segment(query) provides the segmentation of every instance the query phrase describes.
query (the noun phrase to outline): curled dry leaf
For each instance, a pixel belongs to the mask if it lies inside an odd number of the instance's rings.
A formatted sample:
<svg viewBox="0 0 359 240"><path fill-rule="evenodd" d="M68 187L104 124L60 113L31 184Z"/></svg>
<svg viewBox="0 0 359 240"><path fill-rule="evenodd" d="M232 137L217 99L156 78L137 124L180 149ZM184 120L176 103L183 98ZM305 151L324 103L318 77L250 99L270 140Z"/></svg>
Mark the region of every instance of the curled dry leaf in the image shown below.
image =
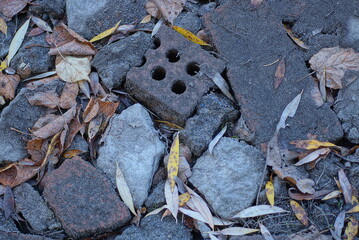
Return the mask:
<svg viewBox="0 0 359 240"><path fill-rule="evenodd" d="M184 4L185 4L186 0L152 0L156 5L160 11L165 20L167 20L172 26L174 21L176 19L180 12L182 12Z"/></svg>
<svg viewBox="0 0 359 240"><path fill-rule="evenodd" d="M178 26L172 26L173 29L177 32L184 36L185 38L194 43L201 45L209 45L209 44L205 42L201 39L196 36L196 35L189 31L185 29Z"/></svg>
<svg viewBox="0 0 359 240"><path fill-rule="evenodd" d="M285 72L286 68L284 58L279 62L279 63L276 70L275 75L274 84L274 88L277 89L284 79L285 75Z"/></svg>
<svg viewBox="0 0 359 240"><path fill-rule="evenodd" d="M343 169L340 169L338 173L338 175L340 186L342 190L343 195L346 203L352 203L353 189Z"/></svg>
<svg viewBox="0 0 359 240"><path fill-rule="evenodd" d="M251 207L250 207L243 210L231 218L243 218L256 217L270 214L274 214L287 212L289 212L279 207L268 205L259 205Z"/></svg>
<svg viewBox="0 0 359 240"><path fill-rule="evenodd" d="M220 139L225 133L227 130L227 123L222 129L214 138L209 144L208 150L211 155L212 155L213 151L213 149Z"/></svg>
<svg viewBox="0 0 359 240"><path fill-rule="evenodd" d="M308 49L308 48L303 41L302 41L298 38L293 35L295 34L293 34L291 29L288 26L284 25L283 25L287 33L292 40L300 47L304 49Z"/></svg>
<svg viewBox="0 0 359 240"><path fill-rule="evenodd" d="M85 57L83 58L79 58L70 56L66 56L60 63L56 65L56 71L58 75L63 81L73 83L84 80L90 81L89 76L89 75L91 71L91 65L89 59Z"/></svg>
<svg viewBox="0 0 359 240"><path fill-rule="evenodd" d="M336 145L332 143L328 142L323 142L316 140L293 140L295 141L290 141L290 145L291 144L295 145L296 148L298 148L310 150L317 149L323 147L336 147Z"/></svg>
<svg viewBox="0 0 359 240"><path fill-rule="evenodd" d="M283 111L280 119L278 123L276 128L276 132L280 132L278 131L282 128L284 129L286 126L286 119L289 117L294 117L295 114L299 105L303 91L303 89L300 94L299 94L287 105Z"/></svg>
<svg viewBox="0 0 359 240"><path fill-rule="evenodd" d="M299 191L306 194L313 194L315 193L315 189L312 187L316 184L315 183L313 180L309 179L300 179L298 180L296 185Z"/></svg>
<svg viewBox="0 0 359 240"><path fill-rule="evenodd" d="M267 196L268 201L272 207L273 205L274 207L275 200L274 202L275 195L274 190L274 186L272 182L270 181L268 181L265 186L266 198Z"/></svg>
<svg viewBox="0 0 359 240"><path fill-rule="evenodd" d="M290 200L290 205L294 213L297 218L303 225L308 226L309 224L309 220L307 215L305 211L300 205L300 204L293 200Z"/></svg>
<svg viewBox="0 0 359 240"><path fill-rule="evenodd" d="M295 164L295 166L299 166L303 165L307 163L309 163L316 160L321 157L325 156L325 157L330 153L330 149L328 148L323 148L316 150L312 152L305 157L303 158Z"/></svg>
<svg viewBox="0 0 359 240"><path fill-rule="evenodd" d="M175 185L173 191L171 188L169 179L167 179L165 183L165 194L166 204L168 209L177 221L177 216L179 208L179 201L178 190L176 186Z"/></svg>
<svg viewBox="0 0 359 240"><path fill-rule="evenodd" d="M135 210L131 193L126 181L125 177L122 172L118 165L117 161L116 164L116 185L122 200L125 204L135 216L137 215Z"/></svg>
<svg viewBox="0 0 359 240"><path fill-rule="evenodd" d="M348 48L340 48L338 45L337 47L327 48L322 49L310 59L311 68L316 71L316 74L319 80L325 83L325 86L334 89L342 89L342 83L341 81L346 71L349 70L359 71L359 53L354 52L354 49Z"/></svg>
<svg viewBox="0 0 359 240"><path fill-rule="evenodd" d="M295 200L301 201L302 200L311 200L320 199L324 196L325 196L332 191L329 190L325 190L317 191L312 194L305 194L292 191L294 190L294 188L290 188L288 191L288 193L289 197Z"/></svg>
<svg viewBox="0 0 359 240"><path fill-rule="evenodd" d="M26 1L24 0L0 0L0 12L5 16L9 18L11 18L17 14L26 7L27 4L33 0Z"/></svg>
<svg viewBox="0 0 359 240"><path fill-rule="evenodd" d="M45 156L45 152L43 148L44 140L42 139L33 139L29 141L28 141L26 145L26 149L27 151L30 155L32 160L36 162L42 160Z"/></svg>
<svg viewBox="0 0 359 240"><path fill-rule="evenodd" d="M7 35L7 30L8 28L6 23L4 19L0 17L0 32L5 33L3 34Z"/></svg>
<svg viewBox="0 0 359 240"><path fill-rule="evenodd" d="M348 222L348 224L345 230L345 234L344 239L349 240L354 240L356 235L358 234L358 221L356 221L354 217L350 217L350 222Z"/></svg>
<svg viewBox="0 0 359 240"><path fill-rule="evenodd" d="M15 94L15 91L20 81L20 76L15 74L16 75L9 75L3 74L0 70L0 95L3 96L6 100L10 100L14 98Z"/></svg>
<svg viewBox="0 0 359 240"><path fill-rule="evenodd" d="M173 142L170 150L170 154L167 167L168 177L169 182L172 193L173 192L175 187L175 178L178 174L179 165L180 161L179 156L179 135L177 134Z"/></svg>
<svg viewBox="0 0 359 240"><path fill-rule="evenodd" d="M0 183L4 185L7 185L11 187L14 187L30 179L36 175L37 173L38 166L33 166L34 162L32 160L28 159L25 159L21 160L17 163L12 163L0 169Z"/></svg>

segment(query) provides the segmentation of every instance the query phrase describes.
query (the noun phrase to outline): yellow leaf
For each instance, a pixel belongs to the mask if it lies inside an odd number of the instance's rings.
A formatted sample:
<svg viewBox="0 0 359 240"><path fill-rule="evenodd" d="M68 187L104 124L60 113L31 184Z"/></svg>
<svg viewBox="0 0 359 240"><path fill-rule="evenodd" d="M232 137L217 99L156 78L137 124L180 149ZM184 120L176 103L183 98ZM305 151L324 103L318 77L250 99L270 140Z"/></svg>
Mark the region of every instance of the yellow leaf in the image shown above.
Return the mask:
<svg viewBox="0 0 359 240"><path fill-rule="evenodd" d="M283 25L287 33L292 40L299 46L304 49L308 49L308 48L303 41L302 41L294 36L291 30L288 26L284 25Z"/></svg>
<svg viewBox="0 0 359 240"><path fill-rule="evenodd" d="M328 142L323 142L316 140L295 140L290 142L290 144L292 144L296 146L298 148L310 150L315 149L317 149L321 147L335 147L336 145L332 143Z"/></svg>
<svg viewBox="0 0 359 240"><path fill-rule="evenodd" d="M121 21L119 21L115 26L99 34L90 40L89 42L94 42L102 39L108 36L109 36L115 32Z"/></svg>
<svg viewBox="0 0 359 240"><path fill-rule="evenodd" d="M170 154L167 167L168 177L170 185L171 191L173 192L175 185L175 178L178 174L179 164L179 137L178 133L173 142L170 150Z"/></svg>
<svg viewBox="0 0 359 240"><path fill-rule="evenodd" d="M179 206L182 207L190 198L190 194L188 192L181 194L179 197Z"/></svg>
<svg viewBox="0 0 359 240"><path fill-rule="evenodd" d="M354 237L357 235L358 231L358 221L355 220L353 216L352 218L351 216L350 221L347 226L345 230L345 234L347 238L345 239L350 240L354 240Z"/></svg>
<svg viewBox="0 0 359 240"><path fill-rule="evenodd" d="M340 196L341 192L340 190L337 190L333 191L328 194L323 198L320 200L327 200L338 197Z"/></svg>
<svg viewBox="0 0 359 240"><path fill-rule="evenodd" d="M270 181L268 181L265 186L266 195L269 202L271 206L274 206L274 196L275 198L274 190L274 186L272 182Z"/></svg>
<svg viewBox="0 0 359 240"><path fill-rule="evenodd" d="M151 21L151 15L146 15L141 21L140 23L147 23Z"/></svg>
<svg viewBox="0 0 359 240"><path fill-rule="evenodd" d="M1 71L7 68L7 63L6 59L0 63L0 71Z"/></svg>
<svg viewBox="0 0 359 240"><path fill-rule="evenodd" d="M180 27L176 26L172 26L173 29L182 35L187 39L197 44L202 45L209 45L209 44L205 42L189 31Z"/></svg>
<svg viewBox="0 0 359 240"><path fill-rule="evenodd" d="M4 33L6 36L7 34L7 25L4 19L2 18L0 18L0 31Z"/></svg>
<svg viewBox="0 0 359 240"><path fill-rule="evenodd" d="M345 213L358 213L359 211L359 205L356 205L348 211Z"/></svg>
<svg viewBox="0 0 359 240"><path fill-rule="evenodd" d="M64 158L71 158L78 155L82 153L82 151L77 149L74 149L66 151L63 155Z"/></svg>
<svg viewBox="0 0 359 240"><path fill-rule="evenodd" d="M168 121L160 120L155 120L156 122L164 124L169 127L172 128L180 130L183 130L183 128L175 124Z"/></svg>
<svg viewBox="0 0 359 240"><path fill-rule="evenodd" d="M300 205L300 204L293 200L290 200L290 204L292 209L294 213L297 218L303 225L308 226L309 222L307 215L305 211Z"/></svg>

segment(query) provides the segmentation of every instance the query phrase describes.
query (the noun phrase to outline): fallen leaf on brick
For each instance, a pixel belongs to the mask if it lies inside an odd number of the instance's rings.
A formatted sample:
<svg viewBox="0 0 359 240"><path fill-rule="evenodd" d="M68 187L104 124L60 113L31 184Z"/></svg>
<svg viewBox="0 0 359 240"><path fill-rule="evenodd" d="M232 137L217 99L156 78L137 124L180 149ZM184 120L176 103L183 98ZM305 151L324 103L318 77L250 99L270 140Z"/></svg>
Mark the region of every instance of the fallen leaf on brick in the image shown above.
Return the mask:
<svg viewBox="0 0 359 240"><path fill-rule="evenodd" d="M121 21L119 21L115 26L109 29L108 29L94 37L90 40L89 41L89 42L93 42L98 41L102 39L107 37L108 36L112 35L116 30Z"/></svg>
<svg viewBox="0 0 359 240"><path fill-rule="evenodd" d="M210 45L199 38L194 34L189 31L178 26L172 26L173 29L177 32L184 36L187 39L194 43L201 45Z"/></svg>

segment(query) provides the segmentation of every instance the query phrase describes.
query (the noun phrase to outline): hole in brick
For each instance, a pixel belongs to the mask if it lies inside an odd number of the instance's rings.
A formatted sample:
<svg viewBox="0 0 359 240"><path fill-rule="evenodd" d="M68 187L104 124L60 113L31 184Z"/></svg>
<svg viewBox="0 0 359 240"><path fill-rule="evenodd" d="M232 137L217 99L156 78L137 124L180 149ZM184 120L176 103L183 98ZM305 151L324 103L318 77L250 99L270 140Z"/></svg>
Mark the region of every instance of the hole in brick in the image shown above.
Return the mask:
<svg viewBox="0 0 359 240"><path fill-rule="evenodd" d="M159 66L155 67L152 71L152 78L156 80L163 80L166 76L166 71L163 67Z"/></svg>
<svg viewBox="0 0 359 240"><path fill-rule="evenodd" d="M141 60L141 64L138 66L141 67L145 65L147 61L145 56L142 56Z"/></svg>
<svg viewBox="0 0 359 240"><path fill-rule="evenodd" d="M160 39L155 37L153 41L154 46L153 49L155 49L159 48L161 44L161 40Z"/></svg>
<svg viewBox="0 0 359 240"><path fill-rule="evenodd" d="M176 93L177 94L181 94L185 92L186 90L186 86L184 82L182 81L178 81L174 82L171 88L172 92Z"/></svg>
<svg viewBox="0 0 359 240"><path fill-rule="evenodd" d="M178 51L175 49L171 49L167 51L166 56L168 58L169 62L176 62L180 60L180 57Z"/></svg>
<svg viewBox="0 0 359 240"><path fill-rule="evenodd" d="M196 75L200 70L200 68L198 64L199 63L194 62L190 62L187 66L187 73L192 76Z"/></svg>

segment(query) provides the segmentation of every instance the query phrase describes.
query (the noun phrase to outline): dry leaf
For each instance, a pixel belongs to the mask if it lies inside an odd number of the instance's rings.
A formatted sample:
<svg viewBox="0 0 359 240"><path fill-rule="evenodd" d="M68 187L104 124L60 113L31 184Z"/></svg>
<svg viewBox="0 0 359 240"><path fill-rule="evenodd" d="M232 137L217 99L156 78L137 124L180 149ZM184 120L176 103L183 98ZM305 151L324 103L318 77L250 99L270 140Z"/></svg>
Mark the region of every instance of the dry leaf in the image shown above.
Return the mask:
<svg viewBox="0 0 359 240"><path fill-rule="evenodd" d="M187 192L182 194L179 196L179 206L181 207L185 205L186 203L190 198L191 197L189 193Z"/></svg>
<svg viewBox="0 0 359 240"><path fill-rule="evenodd" d="M221 234L225 235L234 236L240 236L249 234L257 232L259 232L259 229L254 229L239 227L230 227L217 232L211 232L212 234L217 235Z"/></svg>
<svg viewBox="0 0 359 240"><path fill-rule="evenodd" d="M165 205L159 208L154 210L147 214L146 215L144 218L148 217L149 216L157 214L163 210L163 209L167 209L167 207L169 206Z"/></svg>
<svg viewBox="0 0 359 240"><path fill-rule="evenodd" d="M166 20L171 24L173 25L174 20L176 19L179 14L183 9L184 3L185 5L186 0L152 0L157 6L165 20Z"/></svg>
<svg viewBox="0 0 359 240"><path fill-rule="evenodd" d="M52 109L58 107L60 99L56 91L56 89L51 89L44 92L38 92L32 95L27 97L28 102L32 105L35 106L44 106Z"/></svg>
<svg viewBox="0 0 359 240"><path fill-rule="evenodd" d="M274 86L275 89L277 89L282 82L285 76L286 67L285 64L284 57L279 63L275 73Z"/></svg>
<svg viewBox="0 0 359 240"><path fill-rule="evenodd" d="M312 194L306 194L295 192L293 192L294 188L290 188L288 191L288 193L289 197L295 200L301 201L302 200L311 200L320 199L324 196L331 192L330 190L325 190L317 191Z"/></svg>
<svg viewBox="0 0 359 240"><path fill-rule="evenodd" d="M89 82L85 80L81 80L77 82L78 85L82 93L84 93L87 98L90 99L90 96L91 94Z"/></svg>
<svg viewBox="0 0 359 240"><path fill-rule="evenodd" d="M167 205L168 210L169 210L176 220L177 222L177 216L179 208L179 201L178 190L176 186L175 185L173 191L171 188L169 179L167 179L165 183L165 197Z"/></svg>
<svg viewBox="0 0 359 240"><path fill-rule="evenodd" d="M131 193L126 181L126 180L121 170L118 165L117 161L116 164L116 185L122 200L125 204L135 216L137 215L135 210Z"/></svg>
<svg viewBox="0 0 359 240"><path fill-rule="evenodd" d="M33 0L26 1L28 0L0 0L0 12L4 15L9 18L11 18L17 14L26 7L27 4Z"/></svg>
<svg viewBox="0 0 359 240"><path fill-rule="evenodd" d="M282 213L287 212L289 212L279 207L268 205L258 205L256 206L250 207L243 210L238 213L234 216L231 218L243 218L256 217L271 214Z"/></svg>
<svg viewBox="0 0 359 240"><path fill-rule="evenodd" d="M44 78L51 76L56 74L56 71L51 71L47 72L31 77L23 80L23 82L33 80Z"/></svg>
<svg viewBox="0 0 359 240"><path fill-rule="evenodd" d="M44 30L39 27L36 27L32 29L31 30L28 35L28 37L32 37L37 36L45 32Z"/></svg>
<svg viewBox="0 0 359 240"><path fill-rule="evenodd" d="M355 237L358 233L358 221L356 221L354 217L350 217L350 221L347 226L345 230L345 235L344 239L349 240L354 240Z"/></svg>
<svg viewBox="0 0 359 240"><path fill-rule="evenodd" d="M274 239L269 231L263 224L259 224L261 233L265 240L274 240Z"/></svg>
<svg viewBox="0 0 359 240"><path fill-rule="evenodd" d="M323 148L316 150L312 152L305 157L303 158L294 165L296 166L300 166L304 164L309 163L318 159L319 157L326 156L330 153L330 149L328 148Z"/></svg>
<svg viewBox="0 0 359 240"><path fill-rule="evenodd" d="M102 39L113 34L116 30L121 21L118 21L116 25L113 27L109 29L108 29L101 33L96 36L89 41L90 42L94 42Z"/></svg>
<svg viewBox="0 0 359 240"><path fill-rule="evenodd" d="M45 152L43 149L44 140L42 139L33 139L29 141L28 140L26 147L27 152L30 154L32 160L36 162L39 161L41 161L45 156Z"/></svg>
<svg viewBox="0 0 359 240"><path fill-rule="evenodd" d="M294 213L297 218L303 225L308 226L309 222L309 220L305 211L300 205L300 204L293 200L290 200L290 204L292 209Z"/></svg>
<svg viewBox="0 0 359 240"><path fill-rule="evenodd" d="M15 91L20 81L20 76L15 74L16 75L9 75L3 74L0 70L0 95L3 96L6 100L10 100L14 98L15 94Z"/></svg>
<svg viewBox="0 0 359 240"><path fill-rule="evenodd" d="M58 133L63 129L65 125L69 123L74 117L76 114L76 107L74 106L61 116L58 117L53 121L47 124L41 128L33 132L34 135L39 138L45 139Z"/></svg>
<svg viewBox="0 0 359 240"><path fill-rule="evenodd" d="M184 36L185 38L194 43L201 45L210 45L199 38L194 34L189 31L178 26L172 26L173 29L177 32Z"/></svg>
<svg viewBox="0 0 359 240"><path fill-rule="evenodd" d="M77 104L76 100L78 93L78 85L75 83L69 83L67 82L64 87L61 94L59 102L59 107L64 109L68 109L76 105Z"/></svg>
<svg viewBox="0 0 359 240"><path fill-rule="evenodd" d="M293 35L295 34L293 34L291 29L287 26L283 24L284 27L287 33L292 40L300 47L304 49L308 49L308 48L303 41L302 41L298 38Z"/></svg>
<svg viewBox="0 0 359 240"><path fill-rule="evenodd" d="M275 195L274 190L274 186L272 182L270 181L268 181L265 186L266 198L267 196L268 201L272 207L273 205L274 207L275 200L274 202Z"/></svg>
<svg viewBox="0 0 359 240"><path fill-rule="evenodd" d="M12 163L0 169L0 183L4 185L7 185L11 187L14 187L24 182L25 182L35 176L37 173L38 166L34 166L33 167L34 163L32 160L28 159L25 159L21 160L17 163Z"/></svg>
<svg viewBox="0 0 359 240"><path fill-rule="evenodd" d="M179 135L177 134L173 142L170 150L170 154L168 164L167 166L168 178L170 185L171 190L173 193L175 186L175 178L178 174L179 164L180 163L179 156Z"/></svg>
<svg viewBox="0 0 359 240"><path fill-rule="evenodd" d="M8 28L6 23L4 19L0 17L0 31L6 35L7 35L7 30Z"/></svg>
<svg viewBox="0 0 359 240"><path fill-rule="evenodd" d="M32 16L31 20L32 18L32 20L38 27L47 32L53 32L50 26L43 20L39 18Z"/></svg>
<svg viewBox="0 0 359 240"><path fill-rule="evenodd" d="M313 180L309 179L300 179L298 180L296 185L299 191L306 194L313 194L315 193L315 189L312 187L316 184L315 183Z"/></svg>
<svg viewBox="0 0 359 240"><path fill-rule="evenodd" d="M291 144L295 145L296 148L306 149L308 150L317 149L321 147L336 147L336 145L332 143L328 142L323 142L316 140L293 140L295 141L290 141L290 145Z"/></svg>
<svg viewBox="0 0 359 240"><path fill-rule="evenodd" d="M3 61L1 61L0 66L0 71L1 71L7 68L7 63L6 59Z"/></svg>
<svg viewBox="0 0 359 240"><path fill-rule="evenodd" d="M147 15L142 19L140 23L143 24L143 23L147 23L151 21L151 15L149 15L151 14ZM146 1L146 7L147 5L148 1L147 3Z"/></svg>
<svg viewBox="0 0 359 240"><path fill-rule="evenodd" d="M65 153L64 152L62 156L67 159L77 156L82 153L82 151L77 149L74 149L67 151Z"/></svg>
<svg viewBox="0 0 359 240"><path fill-rule="evenodd" d="M343 78L346 71L349 70L359 71L359 53L354 52L354 49L348 48L342 48L338 47L326 48L322 49L310 59L311 68L316 71L316 74L319 80L320 81L324 82L326 87L333 89L342 89L342 84L341 79Z"/></svg>
<svg viewBox="0 0 359 240"><path fill-rule="evenodd" d="M155 120L155 122L161 123L173 129L180 130L182 130L185 129L175 124L168 121L160 120Z"/></svg>
<svg viewBox="0 0 359 240"><path fill-rule="evenodd" d="M7 64L9 66L12 59L15 55L19 49L22 44L26 34L30 21L30 19L28 19L19 29L16 33L10 44L9 51L9 52L6 58ZM0 5L1 7L1 2Z"/></svg>
<svg viewBox="0 0 359 240"><path fill-rule="evenodd" d="M145 5L145 10L146 8L147 13L149 13L149 15L157 19L160 19L162 16L161 12L157 6L153 1L147 1Z"/></svg>
<svg viewBox="0 0 359 240"><path fill-rule="evenodd" d="M344 226L345 216L345 211L341 211L336 218L334 225L334 231L331 231L332 235L336 235L334 236L332 236L336 239L341 239L342 231Z"/></svg>
<svg viewBox="0 0 359 240"><path fill-rule="evenodd" d="M56 65L56 71L58 75L63 81L73 83L84 80L90 81L89 76L89 75L91 71L91 65L89 59L85 57L86 58L79 58L70 56L66 56L60 63Z"/></svg>
<svg viewBox="0 0 359 240"><path fill-rule="evenodd" d="M353 190L351 185L343 169L340 169L338 173L338 175L340 186L342 190L344 197L346 203L352 203Z"/></svg>
<svg viewBox="0 0 359 240"><path fill-rule="evenodd" d="M337 190L333 191L328 194L323 198L320 200L327 200L338 197L341 195L341 191L340 190Z"/></svg>
<svg viewBox="0 0 359 240"><path fill-rule="evenodd" d="M294 117L294 116L296 112L302 96L303 91L302 89L301 93L296 96L285 108L278 123L276 128L276 132L280 132L278 131L282 128L284 129L286 126L286 119L289 117Z"/></svg>
<svg viewBox="0 0 359 240"><path fill-rule="evenodd" d="M4 196L3 203L3 207L5 218L6 219L8 219L11 215L11 214L15 212L15 199L12 190L9 186L6 186Z"/></svg>
<svg viewBox="0 0 359 240"><path fill-rule="evenodd" d="M159 30L163 22L163 21L161 18L155 25L153 28L151 35L151 38L156 35L156 34Z"/></svg>
<svg viewBox="0 0 359 240"><path fill-rule="evenodd" d="M126 24L124 25L118 26L116 30L114 31L117 33L124 33L122 34L127 35L135 30L136 25L132 24Z"/></svg>
<svg viewBox="0 0 359 240"><path fill-rule="evenodd" d="M188 216L199 221L203 222L208 224L204 218L203 218L201 214L197 212L186 208L181 207L180 206L179 211Z"/></svg>
<svg viewBox="0 0 359 240"><path fill-rule="evenodd" d="M225 133L227 129L227 123L222 129L209 144L208 150L211 155L212 155L213 151L213 149L220 139Z"/></svg>

